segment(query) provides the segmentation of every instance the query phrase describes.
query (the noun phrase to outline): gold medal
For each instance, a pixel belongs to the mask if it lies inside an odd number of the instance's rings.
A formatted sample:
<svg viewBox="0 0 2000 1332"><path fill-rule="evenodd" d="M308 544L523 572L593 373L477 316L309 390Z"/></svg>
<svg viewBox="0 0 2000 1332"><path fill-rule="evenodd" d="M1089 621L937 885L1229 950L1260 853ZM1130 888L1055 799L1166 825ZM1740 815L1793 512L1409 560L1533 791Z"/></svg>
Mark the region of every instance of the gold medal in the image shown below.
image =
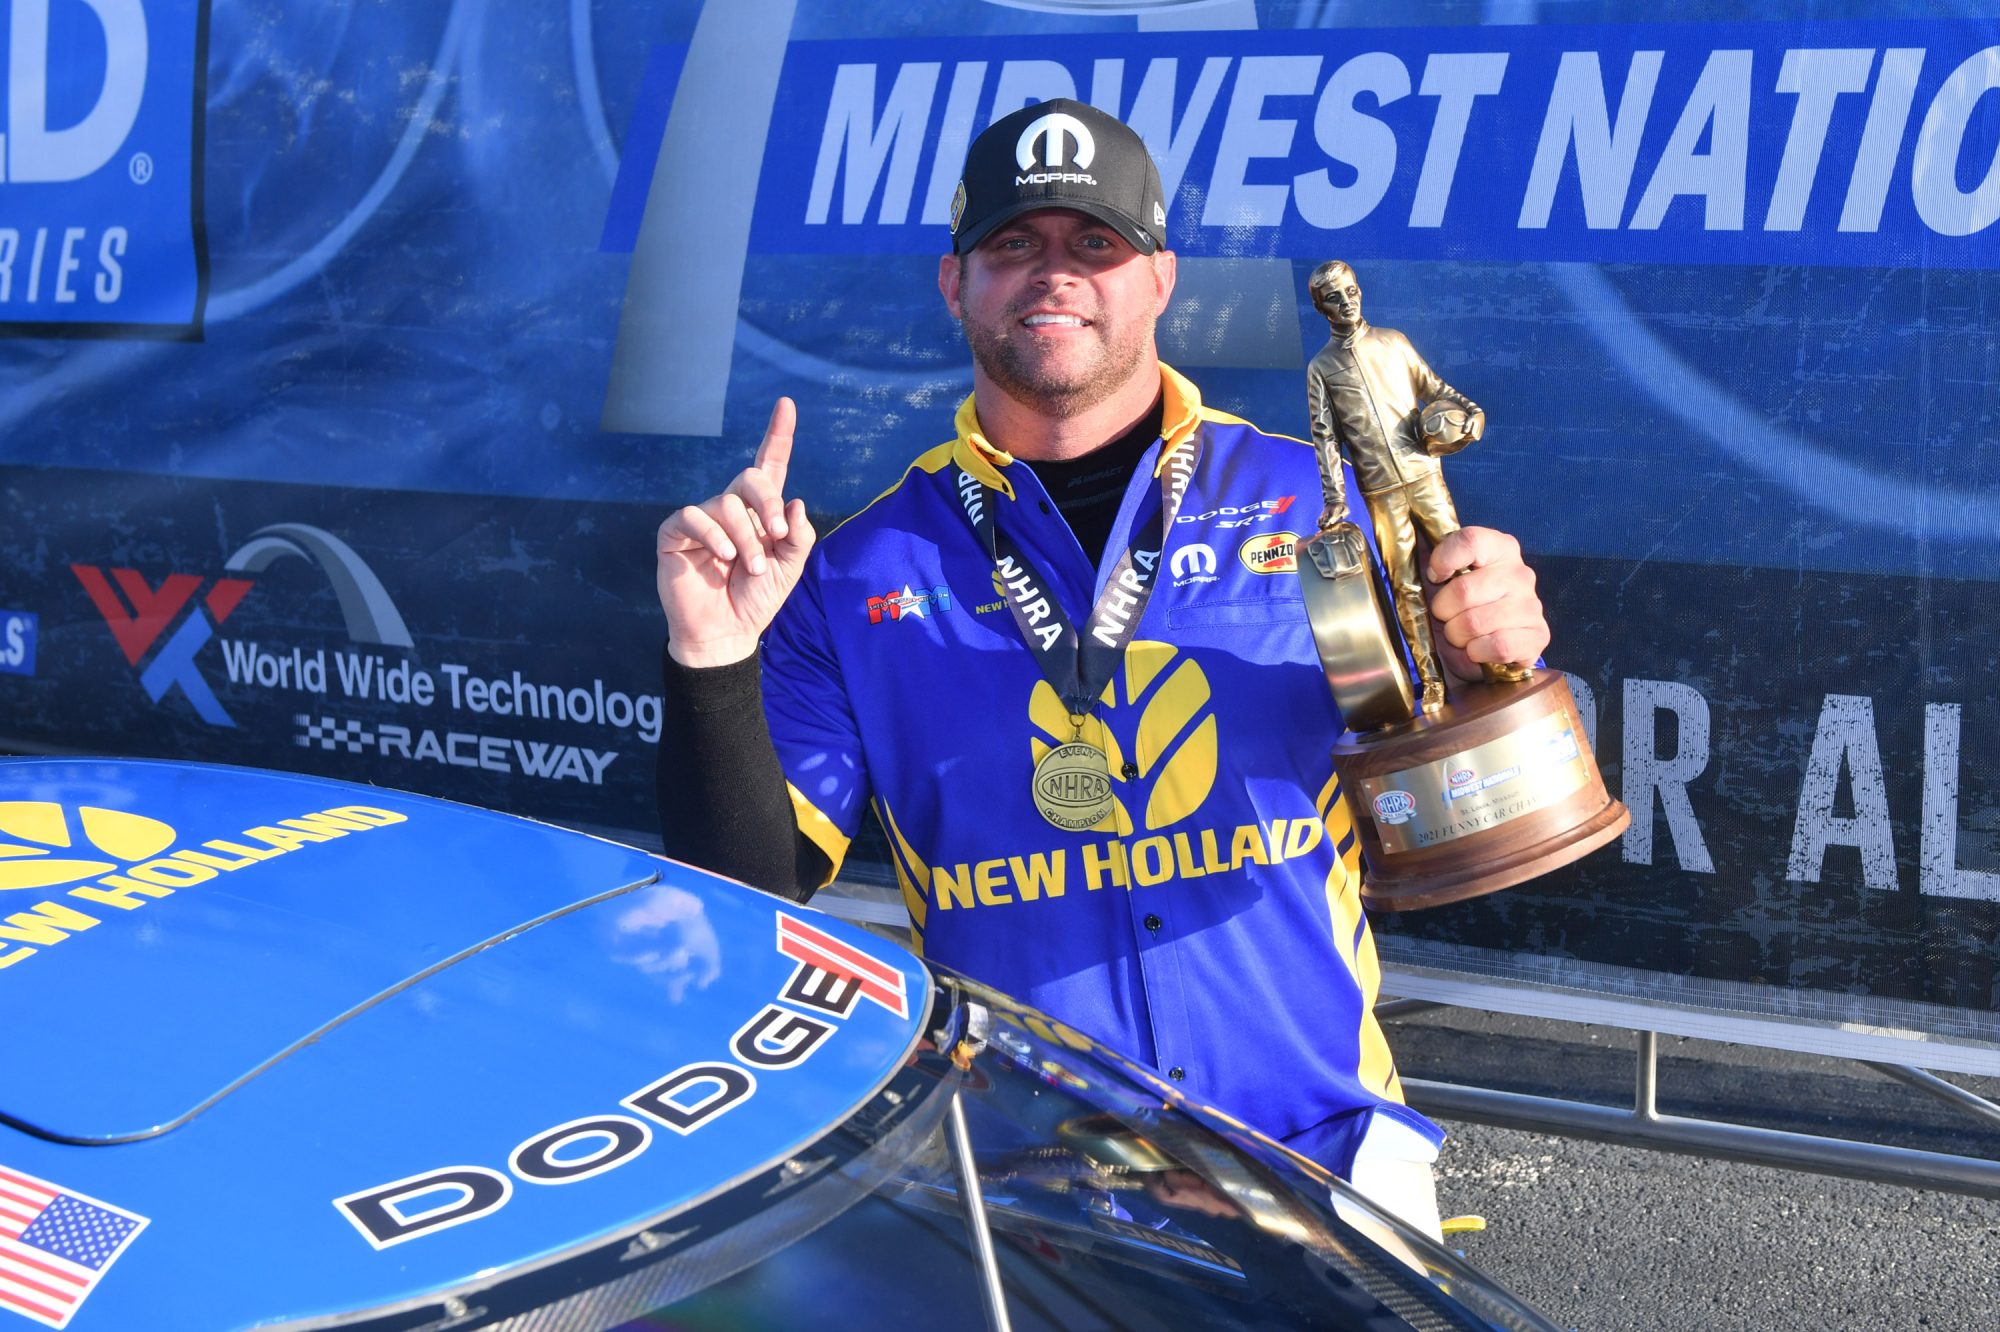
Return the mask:
<svg viewBox="0 0 2000 1332"><path fill-rule="evenodd" d="M1076 730L1071 741L1053 748L1036 764L1032 781L1032 794L1037 809L1049 823L1066 831L1085 831L1109 819L1116 805L1105 753L1081 739L1081 718L1073 718Z"/></svg>

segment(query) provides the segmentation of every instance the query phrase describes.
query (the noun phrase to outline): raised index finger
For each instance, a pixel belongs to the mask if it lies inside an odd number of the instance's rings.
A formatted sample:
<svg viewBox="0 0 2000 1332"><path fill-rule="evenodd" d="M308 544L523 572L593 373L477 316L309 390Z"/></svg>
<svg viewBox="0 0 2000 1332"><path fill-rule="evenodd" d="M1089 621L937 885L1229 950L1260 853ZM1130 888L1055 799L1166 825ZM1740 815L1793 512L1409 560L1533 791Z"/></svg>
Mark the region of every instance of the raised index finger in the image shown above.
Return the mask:
<svg viewBox="0 0 2000 1332"><path fill-rule="evenodd" d="M774 406L765 434L757 452L753 465L767 475L781 491L787 473L793 442L796 419L795 403L787 396L781 396Z"/></svg>

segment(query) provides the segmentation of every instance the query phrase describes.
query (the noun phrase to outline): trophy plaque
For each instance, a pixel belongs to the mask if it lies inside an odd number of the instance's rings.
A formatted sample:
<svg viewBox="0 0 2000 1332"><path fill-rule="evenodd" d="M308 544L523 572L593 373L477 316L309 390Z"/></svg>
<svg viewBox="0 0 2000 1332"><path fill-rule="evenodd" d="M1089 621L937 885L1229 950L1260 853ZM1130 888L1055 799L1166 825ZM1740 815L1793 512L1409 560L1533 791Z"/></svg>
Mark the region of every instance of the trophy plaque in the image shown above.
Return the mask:
<svg viewBox="0 0 2000 1332"><path fill-rule="evenodd" d="M1605 788L1572 693L1560 672L1520 665L1484 665L1482 682L1446 682L1432 639L1422 585L1419 536L1435 544L1460 526L1438 461L1482 437L1485 413L1437 376L1401 333L1362 320L1360 289L1351 267L1335 260L1316 268L1309 283L1314 305L1327 319L1333 335L1308 368L1308 398L1325 499L1317 533L1298 546L1298 576L1320 659L1348 729L1333 745L1334 765L1354 812L1366 864L1362 901L1372 909L1403 910L1446 904L1509 887L1578 859L1622 834L1630 814ZM1379 569L1360 528L1349 520L1343 460L1354 469L1383 564Z"/></svg>

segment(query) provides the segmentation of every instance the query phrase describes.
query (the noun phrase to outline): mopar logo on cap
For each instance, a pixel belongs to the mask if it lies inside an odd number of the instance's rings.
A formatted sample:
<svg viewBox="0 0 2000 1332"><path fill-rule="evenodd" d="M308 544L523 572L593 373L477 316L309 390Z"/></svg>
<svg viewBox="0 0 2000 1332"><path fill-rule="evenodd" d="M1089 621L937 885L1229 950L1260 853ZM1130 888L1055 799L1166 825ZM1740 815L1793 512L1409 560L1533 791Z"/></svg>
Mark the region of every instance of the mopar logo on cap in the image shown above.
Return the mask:
<svg viewBox="0 0 2000 1332"><path fill-rule="evenodd" d="M1096 178L1085 173L1097 154L1092 134L1079 118L1062 112L1052 112L1032 120L1017 141L1015 159L1023 174L1015 178L1015 186L1061 183L1097 184ZM1050 169L1037 171L1036 144L1042 142L1041 165ZM1074 154L1065 154L1065 136L1075 141ZM1071 161L1078 170L1060 170Z"/></svg>
<svg viewBox="0 0 2000 1332"><path fill-rule="evenodd" d="M1399 790L1390 790L1377 795L1372 804L1379 821L1393 825L1409 821L1416 814L1416 802L1409 793Z"/></svg>
<svg viewBox="0 0 2000 1332"><path fill-rule="evenodd" d="M1028 125L1017 141L1016 159L1021 171L1030 171L1036 164L1035 144L1038 139L1045 140L1046 146L1040 162L1048 168L1062 168L1066 163L1064 135L1075 141L1074 164L1078 169L1088 169L1095 156L1095 143L1088 129L1080 119L1066 113L1054 112L1037 118Z"/></svg>

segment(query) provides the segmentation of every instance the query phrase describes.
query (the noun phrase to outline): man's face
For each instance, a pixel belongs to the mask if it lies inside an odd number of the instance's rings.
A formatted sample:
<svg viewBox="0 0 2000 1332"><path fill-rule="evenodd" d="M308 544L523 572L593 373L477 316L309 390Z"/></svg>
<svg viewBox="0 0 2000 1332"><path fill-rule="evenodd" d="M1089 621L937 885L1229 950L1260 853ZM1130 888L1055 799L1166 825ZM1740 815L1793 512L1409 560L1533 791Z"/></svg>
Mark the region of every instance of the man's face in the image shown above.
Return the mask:
<svg viewBox="0 0 2000 1332"><path fill-rule="evenodd" d="M1361 321L1361 292L1352 270L1344 268L1335 268L1314 283L1312 293L1316 307L1336 326L1352 328Z"/></svg>
<svg viewBox="0 0 2000 1332"><path fill-rule="evenodd" d="M1154 326L1171 293L1174 268L1171 252L1141 255L1112 228L1081 212L1051 209L1028 213L997 228L963 259L947 255L940 266L940 288L953 315L961 320L975 360L985 377L1014 399L1052 415L1074 415L1105 401L1140 375L1152 375Z"/></svg>

